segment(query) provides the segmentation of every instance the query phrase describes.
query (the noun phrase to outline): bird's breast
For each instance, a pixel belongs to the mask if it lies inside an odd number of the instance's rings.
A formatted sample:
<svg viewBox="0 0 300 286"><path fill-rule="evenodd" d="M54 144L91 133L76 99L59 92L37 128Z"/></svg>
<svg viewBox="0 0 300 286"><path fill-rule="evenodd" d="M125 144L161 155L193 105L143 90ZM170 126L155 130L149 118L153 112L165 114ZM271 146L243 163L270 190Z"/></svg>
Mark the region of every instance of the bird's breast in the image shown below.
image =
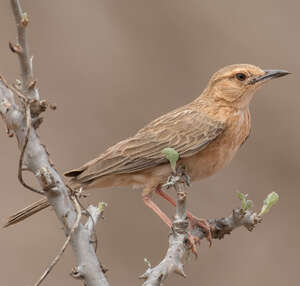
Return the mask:
<svg viewBox="0 0 300 286"><path fill-rule="evenodd" d="M224 132L220 135L204 149L195 155L188 158L183 159L183 163L187 168L189 175L192 180L198 180L212 175L230 163L240 146L242 145L249 135L251 127L250 113L247 109L246 111L239 111L229 117L227 121L227 127Z"/></svg>

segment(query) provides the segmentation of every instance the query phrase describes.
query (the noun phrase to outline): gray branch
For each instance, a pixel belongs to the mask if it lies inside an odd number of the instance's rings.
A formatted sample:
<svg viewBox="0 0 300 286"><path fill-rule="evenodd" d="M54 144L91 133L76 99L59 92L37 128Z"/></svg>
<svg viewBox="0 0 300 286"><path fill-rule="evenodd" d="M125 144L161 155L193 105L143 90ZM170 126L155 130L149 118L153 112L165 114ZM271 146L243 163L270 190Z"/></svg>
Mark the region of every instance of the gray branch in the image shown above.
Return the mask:
<svg viewBox="0 0 300 286"><path fill-rule="evenodd" d="M26 33L26 28L29 23L29 19L27 14L23 12L20 4L19 0L10 0L12 8L16 22L17 30L17 43L15 44L10 43L10 49L18 55L20 64L21 71L22 85L22 91L27 95L29 99L34 100L39 100L39 95L38 90L36 87L36 82L33 77L33 57L30 56Z"/></svg>
<svg viewBox="0 0 300 286"><path fill-rule="evenodd" d="M169 238L169 246L166 254L162 261L156 266L152 268L149 262L148 264L148 268L144 274L140 278L145 280L142 286L161 286L163 282L169 274L174 273L178 274L183 277L186 277L184 270L183 259L186 254L190 255L191 246L188 238L189 238L187 231L188 227L188 222L186 216L186 194L184 190L184 185L178 181L178 180L175 176L175 185L174 185L177 195L177 201L176 212ZM233 230L239 227L244 226L247 230L252 231L257 223L261 222L262 219L255 213L249 210L245 211L240 208L233 210L232 214L228 217L217 219L212 219L208 220L211 230L212 239L222 239L226 234L230 234ZM200 240L206 237L205 230L199 227L196 227L190 231L190 237L192 236Z"/></svg>
<svg viewBox="0 0 300 286"><path fill-rule="evenodd" d="M76 220L77 214L67 192L66 188L60 177L50 164L48 159L48 155L41 143L35 131L31 126L28 143L25 153L24 160L25 167L29 170L36 176L50 203L53 207L58 218L64 226L65 234L68 234ZM85 280L86 285L93 286L103 286L109 285L102 271L90 239L90 230L81 224L78 227L71 237L71 243L76 259L79 271L79 276ZM13 130L21 147L26 137L26 120L24 112L16 104L12 92L8 90L2 81L0 81L0 112L4 118L10 130Z"/></svg>
<svg viewBox="0 0 300 286"><path fill-rule="evenodd" d="M25 108L17 104L15 100L14 95L3 79L0 79L0 113L8 129L14 132L16 137L21 151L27 136L28 141L24 155L24 159L23 164L26 169L31 171L37 178L45 195L55 211L57 217L63 225L66 237L69 234L76 222L77 213L69 197L66 187L58 173L55 170L49 160L48 154L41 143L34 127L30 124L30 131L27 135L27 120ZM85 226L80 223L71 236L71 243L76 259L77 266L76 269L76 277L84 280L85 285L92 286L109 286L98 261L92 241L90 227ZM11 0L13 11L16 19L18 34L18 43L15 45L10 44L11 50L18 54L20 62L22 74L22 90L31 104L31 114L37 117L42 110L35 112L33 103L37 102L39 107L42 105L33 79L32 66L32 61L29 55L29 51L25 33L26 27L29 21L27 15L23 13L18 0ZM96 222L96 215L93 220Z"/></svg>
<svg viewBox="0 0 300 286"><path fill-rule="evenodd" d="M183 184L179 183L174 186L176 190L177 196L177 202L175 218L172 226L171 233L169 237L169 247L167 251L166 255L162 261L156 266L152 268L149 263L148 268L145 273L138 278L145 279L143 286L160 286L170 273L175 273L185 277L182 260L187 248L187 235L188 221L186 215L186 193L184 190Z"/></svg>

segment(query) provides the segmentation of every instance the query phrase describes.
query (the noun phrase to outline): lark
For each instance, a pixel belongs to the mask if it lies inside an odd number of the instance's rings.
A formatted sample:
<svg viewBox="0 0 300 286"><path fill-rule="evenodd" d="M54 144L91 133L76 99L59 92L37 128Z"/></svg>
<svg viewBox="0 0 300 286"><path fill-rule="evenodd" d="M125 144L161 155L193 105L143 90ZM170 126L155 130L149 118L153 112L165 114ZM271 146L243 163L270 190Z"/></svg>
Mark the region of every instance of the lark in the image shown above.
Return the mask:
<svg viewBox="0 0 300 286"><path fill-rule="evenodd" d="M264 70L256 66L247 64L237 64L224 67L211 76L207 86L197 99L154 120L138 131L135 135L116 144L109 148L94 159L79 167L65 173L66 176L71 178L68 184L72 189L97 189L110 187L129 186L135 188L142 189L141 195L144 202L150 208L171 228L171 222L167 215L152 201L152 195L156 193L175 205L175 201L160 189L172 172L171 166L161 151L167 147L174 148L179 154L178 166L182 166L192 182L211 176L229 164L248 137L251 129L251 120L249 105L256 91L269 80L287 75L288 71L280 70ZM42 199L11 216L5 226L16 223L50 205L46 199ZM197 218L188 212L187 214L192 226L198 225L206 230L209 237L209 230L205 221Z"/></svg>

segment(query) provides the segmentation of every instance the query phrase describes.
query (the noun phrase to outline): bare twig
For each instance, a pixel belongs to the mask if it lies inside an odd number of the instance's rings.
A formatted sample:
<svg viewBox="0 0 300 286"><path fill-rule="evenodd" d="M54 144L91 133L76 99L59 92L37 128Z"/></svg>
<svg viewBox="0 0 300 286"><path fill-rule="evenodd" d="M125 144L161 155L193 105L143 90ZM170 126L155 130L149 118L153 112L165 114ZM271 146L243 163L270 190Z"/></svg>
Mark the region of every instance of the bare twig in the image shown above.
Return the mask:
<svg viewBox="0 0 300 286"><path fill-rule="evenodd" d="M22 81L22 88L23 92L27 95L30 100L39 100L39 94L36 86L31 84L34 80L33 75L33 69L32 62L33 58L30 56L27 38L26 33L26 28L29 23L29 19L27 14L23 12L20 4L19 0L10 0L13 12L15 17L17 29L17 42L16 46L10 43L10 49L18 55L20 64Z"/></svg>
<svg viewBox="0 0 300 286"><path fill-rule="evenodd" d="M210 226L211 230L212 238L215 239L223 239L225 235L231 234L232 231L237 228L242 226L246 228L248 231L252 231L256 225L262 221L262 218L256 213L250 210L245 211L241 208L237 208L233 210L231 215L227 217L216 219L209 219L208 222ZM206 234L201 228L195 227L191 232L192 235L198 237L201 241L201 239L205 238Z"/></svg>
<svg viewBox="0 0 300 286"><path fill-rule="evenodd" d="M44 280L48 275L60 259L69 243L71 239L71 237L75 230L78 226L80 222L82 211L81 213L81 208L76 197L74 196L71 197L74 203L75 208L77 213L77 217L75 222L70 231L61 249L57 255L53 260L49 266L42 275L39 279L34 285L35 286L39 286Z"/></svg>

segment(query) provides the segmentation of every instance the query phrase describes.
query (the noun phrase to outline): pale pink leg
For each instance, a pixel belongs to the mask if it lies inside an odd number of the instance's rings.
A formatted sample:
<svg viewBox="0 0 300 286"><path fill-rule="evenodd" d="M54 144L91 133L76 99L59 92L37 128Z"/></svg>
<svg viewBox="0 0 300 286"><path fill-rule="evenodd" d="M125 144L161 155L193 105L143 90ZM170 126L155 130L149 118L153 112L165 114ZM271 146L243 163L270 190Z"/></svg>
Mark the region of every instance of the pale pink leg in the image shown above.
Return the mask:
<svg viewBox="0 0 300 286"><path fill-rule="evenodd" d="M171 220L168 217L164 212L160 210L160 209L151 199L149 195L145 196L143 196L143 200L145 204L155 212L171 229L172 224Z"/></svg>

